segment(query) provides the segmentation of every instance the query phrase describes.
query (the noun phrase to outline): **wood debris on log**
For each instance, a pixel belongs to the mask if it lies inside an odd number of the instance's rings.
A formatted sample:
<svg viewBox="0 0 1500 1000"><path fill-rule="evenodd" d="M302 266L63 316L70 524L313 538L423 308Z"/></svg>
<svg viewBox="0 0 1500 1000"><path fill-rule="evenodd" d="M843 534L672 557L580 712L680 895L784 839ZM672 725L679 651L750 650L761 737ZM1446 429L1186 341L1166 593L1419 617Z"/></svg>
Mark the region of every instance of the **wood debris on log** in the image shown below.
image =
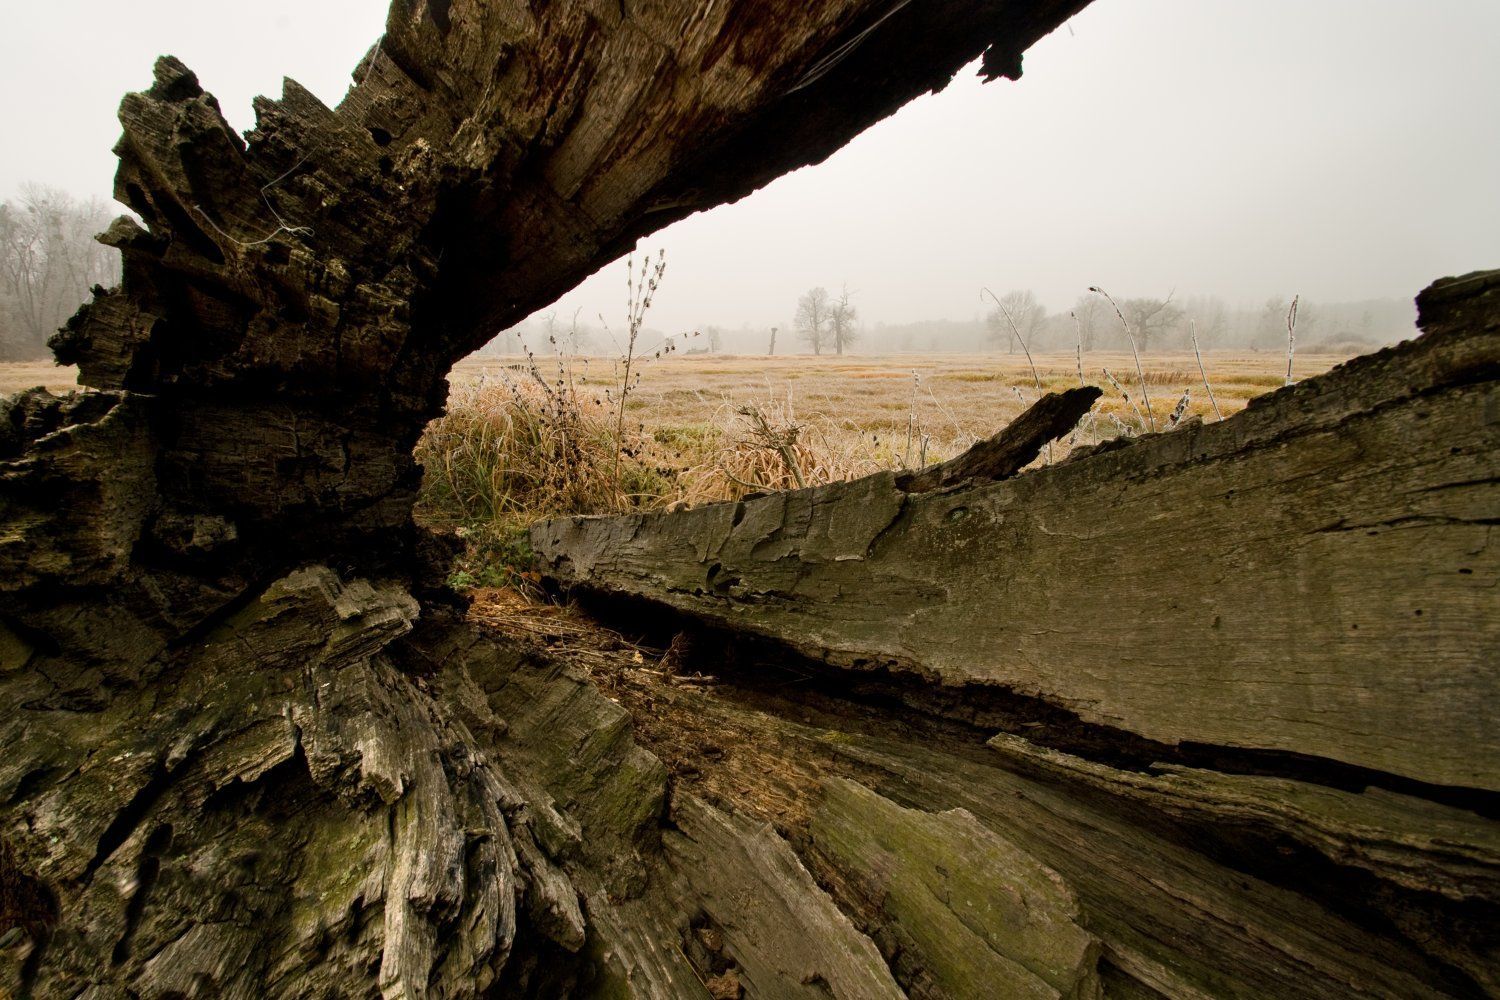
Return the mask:
<svg viewBox="0 0 1500 1000"><path fill-rule="evenodd" d="M1103 393L1096 387L1079 387L1045 395L994 436L978 443L953 459L915 472L903 473L896 477L896 487L909 492L928 492L970 480L998 481L1013 476L1037 458L1047 444L1072 430Z"/></svg>

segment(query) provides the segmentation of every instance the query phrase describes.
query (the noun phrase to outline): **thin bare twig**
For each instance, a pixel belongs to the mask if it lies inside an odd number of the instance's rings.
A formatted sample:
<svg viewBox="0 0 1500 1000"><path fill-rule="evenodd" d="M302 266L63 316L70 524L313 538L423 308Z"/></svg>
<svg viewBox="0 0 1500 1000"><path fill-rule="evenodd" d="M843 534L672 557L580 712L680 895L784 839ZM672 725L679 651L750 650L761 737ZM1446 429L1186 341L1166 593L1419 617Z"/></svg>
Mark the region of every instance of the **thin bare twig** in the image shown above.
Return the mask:
<svg viewBox="0 0 1500 1000"><path fill-rule="evenodd" d="M310 227L289 225L280 215L267 197L267 192L288 177L306 162L307 157L303 156L290 168L260 188L260 196L262 201L278 223L277 227L264 237L251 241L242 241L225 232L208 214L200 205L194 203L193 207L213 229L226 239L243 249L264 245L283 232L301 236L311 236L314 232Z"/></svg>
<svg viewBox="0 0 1500 1000"><path fill-rule="evenodd" d="M1204 365L1196 336L1195 322L1190 319L1190 336L1199 368L1207 394L1218 420L1222 422L1223 416L1214 396Z"/></svg>
<svg viewBox="0 0 1500 1000"><path fill-rule="evenodd" d="M1010 311L991 290L984 286L981 297L987 293L1003 314L1021 346L1026 357L1034 380L1034 384L1040 396L1042 387L1037 370L1027 345ZM1047 456L1046 460L1047 464L1051 464L1053 460L1052 445L1050 441L1046 445Z"/></svg>
<svg viewBox="0 0 1500 1000"><path fill-rule="evenodd" d="M1107 367L1102 369L1106 378L1116 390L1120 392L1125 401L1130 404L1135 413L1137 418L1143 426L1146 424L1146 419L1140 408L1123 388Z"/></svg>
<svg viewBox="0 0 1500 1000"><path fill-rule="evenodd" d="M1300 296L1294 296L1287 317L1288 338L1287 367L1285 385L1289 386L1293 384L1293 362L1295 346L1295 333L1296 321Z"/></svg>
<svg viewBox="0 0 1500 1000"><path fill-rule="evenodd" d="M920 387L920 375L917 370L912 369L913 385L909 406L906 446L903 456L903 467L910 468L910 458L915 430L915 411L917 394Z"/></svg>
<svg viewBox="0 0 1500 1000"><path fill-rule="evenodd" d="M1081 324L1077 317L1076 312L1070 310L1069 314L1075 326L1076 338L1076 355L1077 371L1080 387L1087 387L1082 362L1082 341L1083 337ZM1095 413L1091 407L1088 417L1090 433L1094 444L1099 442Z"/></svg>
<svg viewBox="0 0 1500 1000"><path fill-rule="evenodd" d="M1169 426L1175 427L1179 424L1185 415L1190 401L1190 388L1185 388L1182 396L1177 403L1169 417Z"/></svg>

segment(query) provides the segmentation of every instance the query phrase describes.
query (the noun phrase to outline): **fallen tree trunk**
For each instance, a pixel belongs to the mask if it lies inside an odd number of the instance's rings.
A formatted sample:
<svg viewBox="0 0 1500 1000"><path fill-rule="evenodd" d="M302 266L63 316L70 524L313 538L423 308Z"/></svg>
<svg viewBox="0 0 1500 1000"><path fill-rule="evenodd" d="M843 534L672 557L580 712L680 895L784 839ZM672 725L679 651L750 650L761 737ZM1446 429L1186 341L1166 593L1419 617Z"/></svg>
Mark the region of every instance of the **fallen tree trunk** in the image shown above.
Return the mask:
<svg viewBox="0 0 1500 1000"><path fill-rule="evenodd" d="M679 513L557 520L532 531L532 546L558 582L653 600L724 626L780 641L803 655L845 668L914 674L939 685L1002 688L1149 741L1293 754L1429 785L1500 793L1500 739L1490 707L1500 695L1500 674L1486 668L1487 651L1500 645L1493 589L1498 556L1486 546L1500 499L1495 473L1497 426L1486 418L1500 356L1493 330L1500 297L1493 274L1464 280L1469 297L1429 309L1423 321L1436 325L1450 309L1478 313L1467 327L1428 335L1271 395L1224 422L1092 448L1020 478L908 495L892 474Z"/></svg>
<svg viewBox="0 0 1500 1000"><path fill-rule="evenodd" d="M660 868L667 773L630 739L629 719L576 673L479 636L441 585L451 555L411 520L420 474L410 452L426 422L442 411L452 364L662 227L829 155L858 132L978 59L987 78L1018 75L1020 54L1085 0L917 5L848 0L812 5L401 0L336 110L288 80L280 100L258 99L256 129L237 136L187 66L163 57L150 87L123 99L116 194L141 220L119 219L103 238L123 254L122 285L96 295L51 343L89 391L59 399L35 390L0 405L0 994L25 996L694 995L702 980L658 924L624 916Z"/></svg>
<svg viewBox="0 0 1500 1000"><path fill-rule="evenodd" d="M1500 271L1437 283L1419 299L1425 336L1266 397L1224 422L1080 450L1067 460L1000 483L970 482L909 496L891 474L679 513L557 520L533 529L532 545L552 579L600 608L630 600L635 622L665 618L715 637L726 660L707 659L702 670L753 688L792 671L805 690L848 704L899 706L879 751L839 750L914 783L893 796L928 808L964 802L988 829L1023 841L1081 893L1084 912L1116 914L1091 925L1114 968L1167 995L1235 994L1192 955L1135 938L1141 923L1164 920L1149 899L1115 910L1141 861L1115 856L1116 872L1082 874L1076 849L1099 851L1169 827L1208 854L1369 926L1384 923L1434 960L1463 970L1457 992L1500 990L1494 934L1458 930L1500 906L1500 732L1496 728L1499 560L1487 542L1500 504L1495 406L1500 359ZM920 716L987 731L1012 780L972 770L973 791L956 797L967 763L923 758L899 731ZM1025 790L1112 802L1124 824L1103 835L1096 819L1032 816L1029 830L979 804L1022 778ZM1313 921L1296 961L1363 989L1406 991L1389 968L1358 975L1335 958L1338 928ZM1235 974L1259 975L1256 948L1279 933L1226 897L1209 910L1246 928L1217 944ZM839 847L851 833L813 822L808 849L858 901L859 857ZM1287 996L1298 989L1273 975L1254 989ZM902 941L925 950L900 930L909 909L884 914ZM1093 832L1071 847L1064 828L1078 821ZM876 850L880 871L908 844Z"/></svg>
<svg viewBox="0 0 1500 1000"><path fill-rule="evenodd" d="M1016 75L1022 50L1081 6L1081 1L633 5L402 0L337 110L289 81L282 99L257 101L257 129L237 137L187 66L164 58L150 88L123 101L118 195L140 215L106 234L125 258L122 286L97 295L53 342L91 392L9 398L0 409L0 990L18 996L315 996L954 997L1004 981L1018 996L1471 995L1496 991L1488 819L1476 825L1465 788L1440 790L1427 772L1485 770L1394 737L1411 785L1367 792L1314 775L1247 775L1194 756L1141 770L1162 749L1047 703L874 675L860 700L787 655L769 691L749 650L724 652L720 684L697 692L613 681L592 648L537 649L476 627L440 585L448 553L412 523L415 437L443 405L451 363L664 225L825 157L858 131L981 57L986 75ZM1331 394L1299 389L1304 414L1414 412L1379 378ZM849 621L879 646L878 591L844 595ZM1460 346L1485 300L1463 284L1445 292ZM1287 417L1261 409L1230 432L1270 450ZM855 557L863 520L823 527L813 546ZM1143 734L1188 721L1120 699ZM1119 452L1115 501L1152 479ZM1030 491L1070 473L1066 466L981 489ZM979 527L952 507L934 507L960 543ZM1442 506L1486 490L1478 476L1432 496ZM1330 744L1361 760L1379 747L1342 731ZM1443 632L1473 605L1425 604ZM1182 436L1136 445L1179 465ZM1409 374L1438 405L1459 385ZM1088 587L1092 560L1053 575ZM1462 351L1421 354L1472 374ZM1371 649L1416 651L1377 631ZM1132 593L1100 579L1094 601Z"/></svg>

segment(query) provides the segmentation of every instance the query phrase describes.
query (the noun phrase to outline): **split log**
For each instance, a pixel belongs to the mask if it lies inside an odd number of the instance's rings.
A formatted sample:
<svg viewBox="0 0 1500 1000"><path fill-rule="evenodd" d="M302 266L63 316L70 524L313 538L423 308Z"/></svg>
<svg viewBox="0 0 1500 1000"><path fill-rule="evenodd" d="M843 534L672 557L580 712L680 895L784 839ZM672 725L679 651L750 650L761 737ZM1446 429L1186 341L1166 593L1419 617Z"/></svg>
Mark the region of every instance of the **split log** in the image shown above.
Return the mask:
<svg viewBox="0 0 1500 1000"><path fill-rule="evenodd" d="M726 660L701 664L719 676L717 726L737 720L735 684L758 712L806 713L775 690L788 682L825 707L809 729L768 722L787 759L812 758L823 773L857 762L858 781L926 817L961 809L1056 873L1079 898L1084 927L1102 943L1102 981L1107 995L1493 994L1500 990L1496 935L1464 931L1500 912L1500 733L1497 729L1500 558L1487 543L1500 502L1494 403L1500 388L1500 271L1438 282L1418 299L1424 336L1262 398L1225 422L1078 450L1068 460L999 483L970 481L936 493L905 493L891 474L671 514L562 519L533 529L532 544L553 580L602 609L626 600L636 622L665 617L726 644ZM798 792L795 780L780 793L809 801L808 857L875 940L918 967L895 966L904 986L966 982L981 954L946 961L918 885L899 881L906 853L934 849L915 834L881 842L901 813L861 822L847 808L864 793ZM1423 957L1405 970L1363 964L1399 939ZM909 728L924 717L974 734L953 746ZM960 749L984 735L1006 777ZM874 737L839 720L873 713L888 720ZM1339 919L1386 936L1380 946ZM1265 881L1235 880L1220 863ZM862 888L874 865L879 891Z"/></svg>
<svg viewBox="0 0 1500 1000"><path fill-rule="evenodd" d="M1500 557L1487 543L1500 502L1497 424L1490 419L1499 361L1500 276L1490 272L1444 287L1423 300L1428 335L1263 398L1227 421L1090 449L1023 477L931 494L906 494L892 474L669 514L558 520L532 530L532 546L557 582L646 599L730 629L773 639L808 657L851 670L904 672L949 687L998 688L1072 713L1083 722L1162 744L1193 744L1236 752L1288 754L1486 796L1500 794L1500 738L1491 709L1500 691L1490 651L1500 647L1494 588ZM1453 329L1437 329L1456 309L1473 318Z"/></svg>
<svg viewBox="0 0 1500 1000"><path fill-rule="evenodd" d="M1465 771L1446 745L1420 756L1396 733L1393 765L1416 761L1401 807L1362 802L1342 824L1328 817L1322 772L1290 778L1319 786L1282 814L1262 786L1134 775L1144 743L1120 749L1114 734L1186 725L1188 703L1153 715L1122 695L1127 726L1090 736L1053 711L1016 724L1055 752L1114 746L1108 760L999 753L973 725L956 733L928 718L937 684L879 692L882 709L835 699L812 726L812 705L743 688L727 655L713 693L675 688L625 708L576 665L477 630L440 586L446 552L412 523L415 437L443 405L452 362L664 226L829 155L856 133L979 58L986 76L1017 75L1022 50L1084 5L1081 0L899 4L846 0L811 5L401 0L336 110L288 80L281 100L258 100L256 129L238 137L186 65L163 58L150 89L124 99L117 193L143 221L119 220L104 237L124 255L122 286L101 291L53 342L90 391L58 399L37 391L4 402L0 430L0 993L22 996L726 996L945 997L1001 967L1031 991L1061 995L1466 996L1496 991L1487 842L1449 812L1425 814L1428 771ZM1368 369L1336 390L1296 389L1301 417L1257 409L1219 435L1214 476L1265 475L1266 455L1347 421L1417 418L1393 378L1432 404L1433 461L1454 468L1452 394L1489 385L1471 362L1489 301L1461 282L1428 293L1453 334L1419 366ZM1098 477L1090 518L1161 504L1155 489L1186 457L1176 436L982 488L1001 497ZM884 477L858 520L770 531L772 507L756 508L767 548L855 560L908 504L955 518L910 534L979 546L977 527L937 495L904 496ZM737 784L694 795L656 713L670 699L752 740L724 755ZM1416 523L1429 547L1359 586L1452 587L1415 578L1467 539L1461 505L1487 499L1487 473L1432 494ZM1369 828L1417 813L1463 844L1432 864L1419 837L1384 843ZM1057 573L1097 602L1134 593L1081 557ZM880 646L879 588L844 595L847 624ZM1482 614L1443 588L1425 625L1442 634ZM939 869L965 859L997 869L947 892ZM1421 683L1422 649L1376 628L1369 649L1410 654ZM1344 530L1306 558L1323 567L1364 535ZM1383 485L1427 482L1427 465L1381 470ZM1333 743L1363 761L1381 741L1342 734ZM1215 652L1254 650L1240 620ZM983 891L1019 892L1035 922ZM772 817L760 803L769 788L795 815ZM1256 562L1245 585L1280 581ZM740 583L716 570L710 585L733 594ZM1008 916L972 922L966 903ZM1056 726L1085 747L1027 728Z"/></svg>

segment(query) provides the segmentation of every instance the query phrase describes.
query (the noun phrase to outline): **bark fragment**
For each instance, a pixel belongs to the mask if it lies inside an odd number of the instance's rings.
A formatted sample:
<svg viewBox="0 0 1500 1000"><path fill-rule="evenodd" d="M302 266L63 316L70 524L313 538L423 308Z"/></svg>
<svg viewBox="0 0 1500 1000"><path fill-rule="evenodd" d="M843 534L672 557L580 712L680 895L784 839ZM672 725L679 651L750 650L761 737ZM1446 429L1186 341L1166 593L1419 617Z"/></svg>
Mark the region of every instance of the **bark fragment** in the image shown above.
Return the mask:
<svg viewBox="0 0 1500 1000"><path fill-rule="evenodd" d="M978 443L962 454L948 461L916 472L899 475L896 480L897 487L908 492L928 492L968 480L998 481L1012 476L1036 459L1046 445L1070 431L1103 393L1096 387L1078 387L1045 395L994 436Z"/></svg>

